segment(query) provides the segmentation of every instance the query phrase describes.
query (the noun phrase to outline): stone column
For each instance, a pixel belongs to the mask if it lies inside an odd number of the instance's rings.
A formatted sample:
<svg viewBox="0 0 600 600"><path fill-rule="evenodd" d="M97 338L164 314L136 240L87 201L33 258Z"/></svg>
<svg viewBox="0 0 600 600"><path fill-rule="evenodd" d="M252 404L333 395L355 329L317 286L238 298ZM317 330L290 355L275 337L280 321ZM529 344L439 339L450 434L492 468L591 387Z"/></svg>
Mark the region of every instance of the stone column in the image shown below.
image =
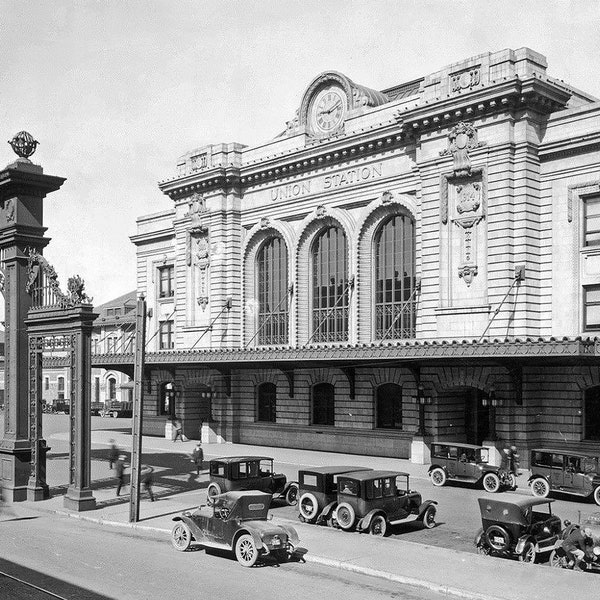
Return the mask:
<svg viewBox="0 0 600 600"><path fill-rule="evenodd" d="M35 248L39 253L48 244L49 238L44 237L43 216L43 199L48 193L58 190L66 179L43 174L43 168L33 164L26 158L20 158L0 172L0 264L3 270L1 280L5 301L5 413L3 437L0 443L0 482L4 488L4 497L10 502L26 500L27 486L30 474L31 446L28 415L29 387L28 358L28 340L24 322L31 304L31 298L25 289L27 281L27 248Z"/></svg>

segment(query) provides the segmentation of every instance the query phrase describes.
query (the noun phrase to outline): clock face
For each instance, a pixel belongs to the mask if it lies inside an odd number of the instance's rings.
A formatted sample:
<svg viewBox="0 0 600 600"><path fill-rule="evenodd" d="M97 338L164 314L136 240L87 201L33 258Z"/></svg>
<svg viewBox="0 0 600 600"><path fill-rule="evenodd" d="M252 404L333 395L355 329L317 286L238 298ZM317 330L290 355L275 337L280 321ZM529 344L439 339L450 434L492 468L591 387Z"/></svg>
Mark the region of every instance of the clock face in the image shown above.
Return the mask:
<svg viewBox="0 0 600 600"><path fill-rule="evenodd" d="M344 92L337 86L330 86L320 91L315 97L311 105L310 113L312 128L315 133L324 134L331 132L341 125L346 111L346 97Z"/></svg>

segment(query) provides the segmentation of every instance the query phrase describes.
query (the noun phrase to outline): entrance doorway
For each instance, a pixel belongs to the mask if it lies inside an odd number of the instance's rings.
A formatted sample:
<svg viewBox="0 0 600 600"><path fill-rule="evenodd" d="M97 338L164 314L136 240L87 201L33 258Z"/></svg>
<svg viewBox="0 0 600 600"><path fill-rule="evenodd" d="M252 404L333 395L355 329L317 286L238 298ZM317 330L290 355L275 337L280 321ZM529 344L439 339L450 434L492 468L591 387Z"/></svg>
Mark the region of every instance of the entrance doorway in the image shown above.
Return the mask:
<svg viewBox="0 0 600 600"><path fill-rule="evenodd" d="M461 387L441 392L438 396L437 430L436 435L437 439L480 445L489 436L489 407L484 405L482 401L485 395L483 391L472 387Z"/></svg>

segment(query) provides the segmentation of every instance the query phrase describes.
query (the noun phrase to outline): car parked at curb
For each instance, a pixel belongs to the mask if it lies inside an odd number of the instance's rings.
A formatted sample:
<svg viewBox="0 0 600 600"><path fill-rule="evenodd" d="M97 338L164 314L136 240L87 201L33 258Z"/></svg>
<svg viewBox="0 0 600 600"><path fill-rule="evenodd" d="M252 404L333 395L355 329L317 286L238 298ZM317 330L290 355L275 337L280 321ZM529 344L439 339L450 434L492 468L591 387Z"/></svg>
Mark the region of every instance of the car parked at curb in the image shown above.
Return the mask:
<svg viewBox="0 0 600 600"><path fill-rule="evenodd" d="M299 489L298 494L299 520L308 523L326 524L333 516L337 503L337 481L339 475L351 472L368 471L373 470L367 467L347 466L324 466L301 470L298 473L298 481Z"/></svg>
<svg viewBox="0 0 600 600"><path fill-rule="evenodd" d="M331 524L347 531L356 529L360 532L368 532L373 535L385 536L390 526L419 520L427 529L435 526L436 502L432 500L422 501L421 494L409 488L409 475L403 472L379 470L344 473L338 477L337 505Z"/></svg>
<svg viewBox="0 0 600 600"><path fill-rule="evenodd" d="M528 481L533 495L538 497L545 498L553 491L584 497L592 497L595 503L600 505L600 457L596 455L573 452L566 452L562 450L541 448L532 450L530 456L530 467L531 475Z"/></svg>
<svg viewBox="0 0 600 600"><path fill-rule="evenodd" d="M516 478L504 467L489 465L489 451L486 447L468 444L449 442L437 442L431 445L431 464L428 472L433 486L443 486L449 481L458 481L476 484L481 484L486 491L495 493L507 488L512 489L516 488Z"/></svg>
<svg viewBox="0 0 600 600"><path fill-rule="evenodd" d="M298 483L294 481L288 482L285 475L274 473L273 458L262 456L239 456L213 459L209 463L209 476L210 482L207 488L208 501L211 502L213 497L229 491L244 490L251 490L262 491L283 498L288 505L292 506L297 504L298 496Z"/></svg>
<svg viewBox="0 0 600 600"><path fill-rule="evenodd" d="M298 546L299 539L296 530L287 524L274 524L269 518L268 511L272 495L263 492L249 491L234 491L214 496L212 505L203 505L193 512L187 511L174 518L175 524L172 529L171 540L173 547L179 551L186 551L194 541L204 547L230 550L234 552L237 560L243 567L252 567L260 557L272 555L279 561L289 560Z"/></svg>
<svg viewBox="0 0 600 600"><path fill-rule="evenodd" d="M552 513L551 504L553 500L534 498L521 498L509 501L489 498L478 498L482 527L475 537L475 543L478 553L486 555L496 555L511 558L518 558L521 562L536 563L541 556L547 560L561 532L561 519Z"/></svg>

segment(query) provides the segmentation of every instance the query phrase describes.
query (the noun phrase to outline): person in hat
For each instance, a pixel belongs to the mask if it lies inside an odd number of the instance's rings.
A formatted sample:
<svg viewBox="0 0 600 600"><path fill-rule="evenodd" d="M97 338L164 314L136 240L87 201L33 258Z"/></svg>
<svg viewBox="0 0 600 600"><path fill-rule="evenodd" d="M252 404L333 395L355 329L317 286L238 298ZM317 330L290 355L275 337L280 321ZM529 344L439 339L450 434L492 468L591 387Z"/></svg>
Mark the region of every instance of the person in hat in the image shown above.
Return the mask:
<svg viewBox="0 0 600 600"><path fill-rule="evenodd" d="M198 441L196 446L193 451L191 455L191 462L195 464L197 473L197 476L199 476L200 472L203 468L203 450L201 446L201 442Z"/></svg>
<svg viewBox="0 0 600 600"><path fill-rule="evenodd" d="M593 531L588 527L584 528L574 527L563 542L563 548L566 553L574 570L581 570L579 566L581 562L587 556L592 555L593 547Z"/></svg>
<svg viewBox="0 0 600 600"><path fill-rule="evenodd" d="M120 454L115 464L115 472L118 481L117 485L116 496L118 497L124 484L125 470L127 465L125 464L126 456L125 454Z"/></svg>
<svg viewBox="0 0 600 600"><path fill-rule="evenodd" d="M154 470L152 466L146 465L142 465L140 478L146 492L147 492L151 502L155 502L155 499L152 488L153 482L153 474Z"/></svg>
<svg viewBox="0 0 600 600"><path fill-rule="evenodd" d="M120 453L119 449L114 439L109 439L110 446L108 454L109 469L112 469L114 464L115 464L119 457Z"/></svg>

